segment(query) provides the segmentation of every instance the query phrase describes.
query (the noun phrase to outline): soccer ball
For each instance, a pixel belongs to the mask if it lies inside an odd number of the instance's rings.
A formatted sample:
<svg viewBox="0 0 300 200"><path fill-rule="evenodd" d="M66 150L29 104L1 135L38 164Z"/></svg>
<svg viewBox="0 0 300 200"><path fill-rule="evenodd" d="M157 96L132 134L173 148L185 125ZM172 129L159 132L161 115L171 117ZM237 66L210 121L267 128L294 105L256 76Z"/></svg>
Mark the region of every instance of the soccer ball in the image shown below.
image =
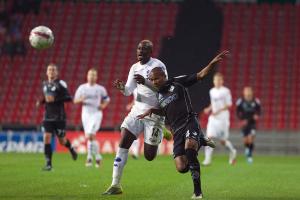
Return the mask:
<svg viewBox="0 0 300 200"><path fill-rule="evenodd" d="M31 30L29 38L30 43L33 48L38 49L46 49L52 46L52 45L54 41L54 36L52 32L48 27L44 26L38 26Z"/></svg>

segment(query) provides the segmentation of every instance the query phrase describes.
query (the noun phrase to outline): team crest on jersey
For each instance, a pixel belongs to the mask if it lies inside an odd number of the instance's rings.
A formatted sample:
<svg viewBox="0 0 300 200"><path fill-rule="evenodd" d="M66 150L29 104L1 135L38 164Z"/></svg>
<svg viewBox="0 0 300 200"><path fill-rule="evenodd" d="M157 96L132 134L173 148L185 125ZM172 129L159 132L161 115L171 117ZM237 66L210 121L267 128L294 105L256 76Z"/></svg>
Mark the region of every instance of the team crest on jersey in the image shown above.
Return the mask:
<svg viewBox="0 0 300 200"><path fill-rule="evenodd" d="M55 91L56 89L56 87L54 85L51 89L51 91Z"/></svg>

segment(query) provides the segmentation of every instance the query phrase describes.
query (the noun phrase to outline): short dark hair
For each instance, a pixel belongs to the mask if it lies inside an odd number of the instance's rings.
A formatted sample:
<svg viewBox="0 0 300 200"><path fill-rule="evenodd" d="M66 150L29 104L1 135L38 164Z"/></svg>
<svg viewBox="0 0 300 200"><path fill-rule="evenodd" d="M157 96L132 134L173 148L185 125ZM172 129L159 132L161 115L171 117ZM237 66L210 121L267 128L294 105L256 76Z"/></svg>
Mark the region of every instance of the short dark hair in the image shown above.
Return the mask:
<svg viewBox="0 0 300 200"><path fill-rule="evenodd" d="M153 45L152 41L148 40L149 39L145 39L143 40L139 43L145 44L148 48L153 49Z"/></svg>

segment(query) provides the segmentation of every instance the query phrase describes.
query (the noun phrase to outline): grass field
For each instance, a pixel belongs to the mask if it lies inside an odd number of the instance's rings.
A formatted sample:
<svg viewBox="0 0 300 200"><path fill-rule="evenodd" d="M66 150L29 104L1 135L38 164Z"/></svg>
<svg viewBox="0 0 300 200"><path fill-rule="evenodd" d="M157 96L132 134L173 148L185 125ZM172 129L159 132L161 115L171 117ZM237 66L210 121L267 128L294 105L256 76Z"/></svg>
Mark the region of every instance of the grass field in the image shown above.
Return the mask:
<svg viewBox="0 0 300 200"><path fill-rule="evenodd" d="M160 156L152 162L148 162L143 158L136 160L129 158L122 181L124 194L117 196L101 196L100 194L110 185L111 181L113 155L104 155L104 160L103 165L98 169L94 168L87 168L84 166L85 156L80 156L78 161L73 162L68 154L54 154L54 170L51 172L42 172L41 168L44 162L42 154L6 154L0 153L0 200L12 200L16 199L29 200L45 199L50 200L69 200L84 199L88 200L101 199L121 199L136 200L134 199L176 200L189 199L192 194L192 185L189 173L183 175L176 172L171 156ZM240 157L236 165L232 166L227 165L227 156L218 155L214 159L214 163L209 167L202 167L202 182L205 199L214 200L239 200L288 199L292 200L300 199L300 157L282 156L259 156L255 157L255 162L251 165L247 164L242 156Z"/></svg>

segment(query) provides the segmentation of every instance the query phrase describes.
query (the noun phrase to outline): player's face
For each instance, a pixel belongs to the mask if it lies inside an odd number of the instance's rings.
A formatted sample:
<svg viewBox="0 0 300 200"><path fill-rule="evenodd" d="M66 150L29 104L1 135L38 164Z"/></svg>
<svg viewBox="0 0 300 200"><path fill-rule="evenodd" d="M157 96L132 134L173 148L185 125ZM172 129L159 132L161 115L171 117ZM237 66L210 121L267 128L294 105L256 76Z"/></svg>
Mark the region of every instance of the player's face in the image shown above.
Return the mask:
<svg viewBox="0 0 300 200"><path fill-rule="evenodd" d="M155 88L160 89L166 81L166 76L160 72L151 72L149 78L150 82L151 81Z"/></svg>
<svg viewBox="0 0 300 200"><path fill-rule="evenodd" d="M152 50L152 49L148 43L142 42L138 44L137 51L137 60L141 62L143 64L147 63L149 60L151 56Z"/></svg>
<svg viewBox="0 0 300 200"><path fill-rule="evenodd" d="M213 82L215 87L219 87L223 86L224 81L223 78L224 77L219 76L215 76L213 80Z"/></svg>
<svg viewBox="0 0 300 200"><path fill-rule="evenodd" d="M247 87L245 89L244 87L243 93L244 99L248 101L251 101L253 98L253 92L251 88Z"/></svg>
<svg viewBox="0 0 300 200"><path fill-rule="evenodd" d="M97 72L95 71L89 71L87 77L87 79L88 83L92 84L96 83L97 79Z"/></svg>
<svg viewBox="0 0 300 200"><path fill-rule="evenodd" d="M56 66L50 65L47 67L47 74L46 72L48 79L52 80L56 79L58 75L58 71Z"/></svg>

